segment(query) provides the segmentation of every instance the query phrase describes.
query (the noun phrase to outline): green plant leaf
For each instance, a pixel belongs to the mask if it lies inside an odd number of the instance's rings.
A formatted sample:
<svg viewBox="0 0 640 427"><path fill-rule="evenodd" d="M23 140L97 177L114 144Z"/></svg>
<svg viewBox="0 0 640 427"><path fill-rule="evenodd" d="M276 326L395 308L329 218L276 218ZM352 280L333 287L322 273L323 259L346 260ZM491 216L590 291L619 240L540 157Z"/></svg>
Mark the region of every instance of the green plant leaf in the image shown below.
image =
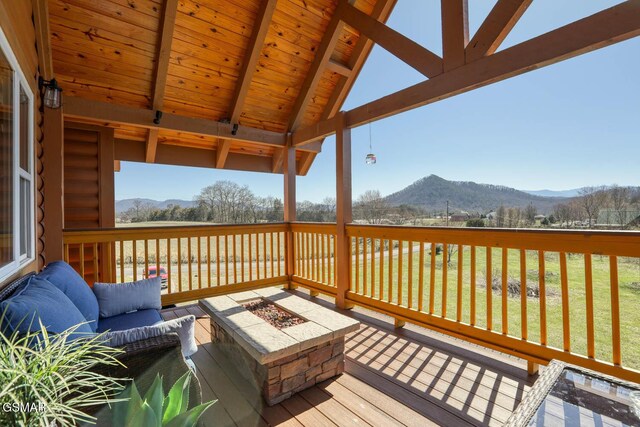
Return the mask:
<svg viewBox="0 0 640 427"><path fill-rule="evenodd" d="M141 397L134 382L132 382L130 387L130 391L129 398L130 396L129 404L127 409L125 421L125 425L129 425L131 422L133 417L136 413L142 406L144 402Z"/></svg>
<svg viewBox="0 0 640 427"><path fill-rule="evenodd" d="M195 426L197 422L201 415L217 401L211 401L199 405L193 408L186 412L180 414L171 419L168 423L164 424L163 423L163 427L191 427Z"/></svg>
<svg viewBox="0 0 640 427"><path fill-rule="evenodd" d="M162 419L163 405L164 397L164 393L162 383L162 378L158 373L153 383L146 393L144 397L144 401L149 404L152 409L159 419Z"/></svg>
<svg viewBox="0 0 640 427"><path fill-rule="evenodd" d="M150 405L145 401L138 410L134 413L132 419L125 425L128 427L158 427L161 425L158 418L156 414Z"/></svg>
<svg viewBox="0 0 640 427"><path fill-rule="evenodd" d="M131 399L131 390L133 383L132 383L117 397L123 399L127 399L126 401L122 401L114 403L112 411L113 416L112 419L113 425L125 425L129 408L133 406Z"/></svg>
<svg viewBox="0 0 640 427"><path fill-rule="evenodd" d="M187 372L175 382L164 401L164 409L162 422L165 424L171 419L187 410L189 398L189 388L191 377L191 372Z"/></svg>

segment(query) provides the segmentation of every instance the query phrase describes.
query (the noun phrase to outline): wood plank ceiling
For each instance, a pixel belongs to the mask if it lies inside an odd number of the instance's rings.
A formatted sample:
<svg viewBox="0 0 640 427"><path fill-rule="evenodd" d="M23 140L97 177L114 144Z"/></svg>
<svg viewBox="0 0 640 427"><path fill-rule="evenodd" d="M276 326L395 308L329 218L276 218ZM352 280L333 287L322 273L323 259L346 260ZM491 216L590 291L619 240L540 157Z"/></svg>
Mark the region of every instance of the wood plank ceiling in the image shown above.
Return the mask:
<svg viewBox="0 0 640 427"><path fill-rule="evenodd" d="M143 109L161 110L165 113L224 122L283 134L331 117L339 110L372 45L355 30L333 17L338 5L337 0L48 0L54 75L64 90L64 96ZM212 136L117 123L105 123L115 128L116 139L146 143L146 161L154 162L157 148L163 145L181 146L215 151L211 167L225 167L228 152L273 158L272 172L281 172L282 149L275 146L219 138ZM396 0L351 0L351 4L364 13L385 22ZM297 153L299 174L307 173L318 148L304 147Z"/></svg>

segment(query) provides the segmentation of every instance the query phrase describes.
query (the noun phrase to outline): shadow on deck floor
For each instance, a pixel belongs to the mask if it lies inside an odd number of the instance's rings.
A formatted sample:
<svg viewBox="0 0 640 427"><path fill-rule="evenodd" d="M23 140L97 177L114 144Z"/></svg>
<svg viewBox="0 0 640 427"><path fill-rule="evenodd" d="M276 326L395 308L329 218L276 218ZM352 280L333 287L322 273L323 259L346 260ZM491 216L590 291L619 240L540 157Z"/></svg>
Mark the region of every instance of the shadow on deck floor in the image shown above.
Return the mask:
<svg viewBox="0 0 640 427"><path fill-rule="evenodd" d="M502 425L524 396L535 379L527 375L524 361L413 326L395 330L389 319L366 310L356 309L342 313L361 320L361 329L346 337L346 365L345 374L312 387L273 407L264 405L257 386L244 379L216 344L211 343L209 318L195 304L162 311L165 318L173 318L192 313L198 317L196 332L199 350L193 357L205 400L218 399L217 403L203 417L204 425L245 427L276 425L291 426L393 426L397 425L416 426L437 425L452 426L485 425ZM311 300L335 310L332 302L321 297ZM310 298L307 293L295 291L301 297Z"/></svg>

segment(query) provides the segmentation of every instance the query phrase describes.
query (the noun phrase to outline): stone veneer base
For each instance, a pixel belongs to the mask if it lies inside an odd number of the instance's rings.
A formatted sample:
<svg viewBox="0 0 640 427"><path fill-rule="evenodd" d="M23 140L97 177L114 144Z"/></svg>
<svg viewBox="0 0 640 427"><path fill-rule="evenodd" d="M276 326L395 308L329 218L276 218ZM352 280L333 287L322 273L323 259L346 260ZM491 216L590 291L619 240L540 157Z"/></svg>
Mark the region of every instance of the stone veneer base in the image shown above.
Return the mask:
<svg viewBox="0 0 640 427"><path fill-rule="evenodd" d="M313 386L318 383L343 373L344 369L344 336L338 338L325 341L304 350L264 364L260 363L238 344L230 334L212 320L211 325L212 341L221 344L221 350L232 360L238 364L238 369L247 380L255 382L261 388L264 399L269 406L279 403L296 393Z"/></svg>

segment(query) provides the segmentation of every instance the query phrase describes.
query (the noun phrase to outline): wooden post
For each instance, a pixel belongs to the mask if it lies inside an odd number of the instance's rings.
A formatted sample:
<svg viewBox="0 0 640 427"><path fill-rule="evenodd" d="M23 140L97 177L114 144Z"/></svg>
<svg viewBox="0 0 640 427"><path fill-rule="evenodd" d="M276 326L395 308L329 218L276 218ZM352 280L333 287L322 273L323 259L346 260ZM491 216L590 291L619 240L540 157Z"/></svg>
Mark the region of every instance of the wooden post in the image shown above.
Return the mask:
<svg viewBox="0 0 640 427"><path fill-rule="evenodd" d="M346 303L346 297L350 287L350 269L351 265L350 254L350 243L345 226L352 221L352 189L351 166L351 131L346 125L346 118L344 112L336 114L336 218L337 250L336 254L337 272L337 288L336 305L343 309L350 309L354 305Z"/></svg>
<svg viewBox="0 0 640 427"><path fill-rule="evenodd" d="M284 180L284 220L288 227L286 232L285 241L286 273L288 278L287 289L296 289L293 279L295 264L293 233L290 226L292 222L296 220L296 155L295 148L291 144L291 136L289 133L288 138L288 145L285 149L283 162Z"/></svg>
<svg viewBox="0 0 640 427"><path fill-rule="evenodd" d="M539 370L539 364L531 361L527 361L527 369L528 375L534 375L538 374Z"/></svg>
<svg viewBox="0 0 640 427"><path fill-rule="evenodd" d="M100 136L98 144L99 176L99 223L101 228L111 228L115 227L115 181L114 136L114 129L104 127L100 129ZM112 277L115 277L115 252L113 243L101 243L98 256L100 260L99 266L99 270L100 279L105 281ZM109 260L106 259L111 252L113 259ZM107 246L112 245L111 251Z"/></svg>
<svg viewBox="0 0 640 427"><path fill-rule="evenodd" d="M54 109L44 108L43 168L45 186L44 191L44 208L45 214L44 219L45 263L63 259L63 244L64 210L63 200L64 192L64 129L62 109Z"/></svg>

